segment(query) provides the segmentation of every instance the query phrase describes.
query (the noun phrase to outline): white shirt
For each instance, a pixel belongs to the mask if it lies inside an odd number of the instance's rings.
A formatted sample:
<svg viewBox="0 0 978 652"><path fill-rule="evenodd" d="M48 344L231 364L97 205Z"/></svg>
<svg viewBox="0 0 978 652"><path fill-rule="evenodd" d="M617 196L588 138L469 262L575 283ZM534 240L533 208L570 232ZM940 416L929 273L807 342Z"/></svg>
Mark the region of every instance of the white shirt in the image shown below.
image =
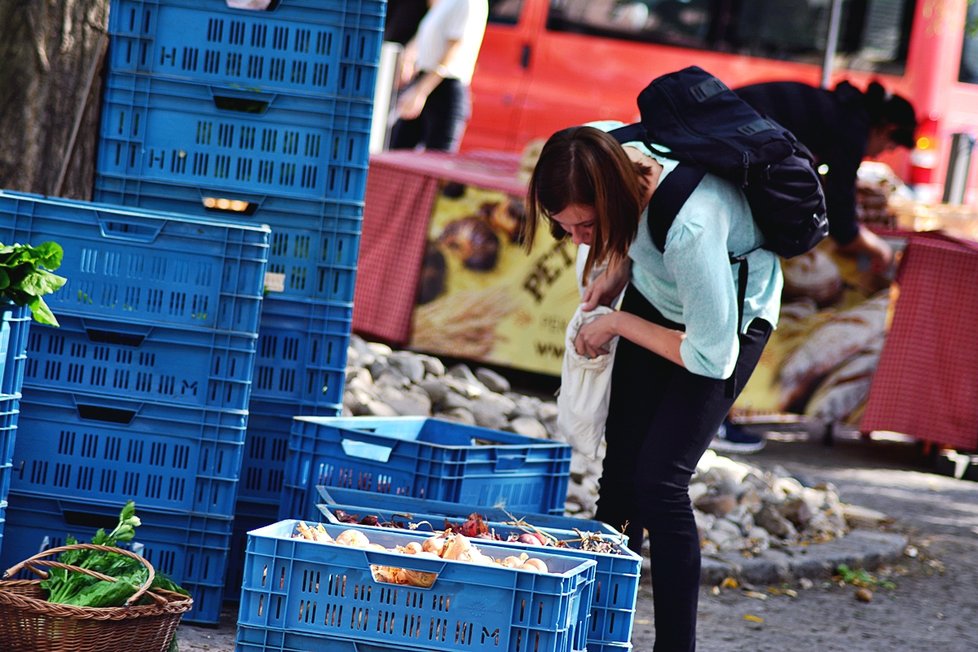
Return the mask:
<svg viewBox="0 0 978 652"><path fill-rule="evenodd" d="M417 50L416 69L426 71L435 71L445 53L449 41L458 40L459 44L454 57L445 65L449 77L457 79L466 85L470 84L484 35L488 17L488 0L435 0L420 23L415 39L415 43Z"/></svg>

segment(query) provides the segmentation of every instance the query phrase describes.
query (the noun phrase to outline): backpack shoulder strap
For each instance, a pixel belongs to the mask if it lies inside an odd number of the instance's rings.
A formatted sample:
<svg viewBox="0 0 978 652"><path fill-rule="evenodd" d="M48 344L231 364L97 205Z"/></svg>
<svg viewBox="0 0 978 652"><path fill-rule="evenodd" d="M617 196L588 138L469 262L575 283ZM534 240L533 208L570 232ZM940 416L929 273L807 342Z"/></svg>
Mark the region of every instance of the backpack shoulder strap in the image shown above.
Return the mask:
<svg viewBox="0 0 978 652"><path fill-rule="evenodd" d="M676 155L670 151L664 150L650 142L646 128L641 122L635 123L627 124L607 132L611 136L615 138L619 143L623 145L630 142L641 142L651 151L660 156L675 159Z"/></svg>
<svg viewBox="0 0 978 652"><path fill-rule="evenodd" d="M707 172L701 167L681 163L662 179L652 195L649 203L647 224L653 243L659 251L664 251L667 233L679 211Z"/></svg>
<svg viewBox="0 0 978 652"><path fill-rule="evenodd" d="M648 139L646 128L640 123L627 124L607 132L611 136L615 138L618 142L622 144L636 141L645 143Z"/></svg>

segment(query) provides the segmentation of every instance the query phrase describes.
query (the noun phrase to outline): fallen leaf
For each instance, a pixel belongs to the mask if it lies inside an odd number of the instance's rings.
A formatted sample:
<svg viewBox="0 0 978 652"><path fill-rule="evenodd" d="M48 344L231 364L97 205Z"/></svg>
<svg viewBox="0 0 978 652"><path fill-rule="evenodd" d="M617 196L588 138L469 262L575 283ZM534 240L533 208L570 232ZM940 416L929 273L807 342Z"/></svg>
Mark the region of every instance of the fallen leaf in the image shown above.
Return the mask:
<svg viewBox="0 0 978 652"><path fill-rule="evenodd" d="M751 614L744 614L743 619L750 622L759 623L759 624L764 622L764 618Z"/></svg>
<svg viewBox="0 0 978 652"><path fill-rule="evenodd" d="M735 589L739 587L739 582L735 578L727 576L729 577L724 578L720 585L721 588L731 589Z"/></svg>
<svg viewBox="0 0 978 652"><path fill-rule="evenodd" d="M781 587L768 587L767 592L771 595L777 596L782 595L794 598L798 595L797 591L789 588Z"/></svg>

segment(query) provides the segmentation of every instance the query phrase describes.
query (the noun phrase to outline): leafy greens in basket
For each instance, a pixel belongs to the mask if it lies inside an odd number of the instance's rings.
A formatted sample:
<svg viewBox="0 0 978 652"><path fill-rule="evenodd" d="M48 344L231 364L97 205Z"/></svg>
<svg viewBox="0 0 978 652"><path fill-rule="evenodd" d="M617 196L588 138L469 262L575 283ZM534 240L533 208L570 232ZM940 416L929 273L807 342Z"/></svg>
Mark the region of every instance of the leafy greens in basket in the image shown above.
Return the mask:
<svg viewBox="0 0 978 652"><path fill-rule="evenodd" d="M97 607L122 607L147 579L148 571L144 565L130 557L97 550L81 550L68 551L60 554L58 560L66 564L91 570L116 578L116 582L103 581L83 573L57 568L50 569L48 578L41 582L41 586L47 593L49 602L78 606ZM109 534L100 528L92 538L91 543L106 546L114 546L131 541L140 522L135 513L135 503L129 500L121 511L117 526ZM188 595L186 591L171 580L157 573L149 590L162 589ZM67 546L78 543L76 538L69 536L66 541ZM145 596L136 604L148 604L151 600Z"/></svg>

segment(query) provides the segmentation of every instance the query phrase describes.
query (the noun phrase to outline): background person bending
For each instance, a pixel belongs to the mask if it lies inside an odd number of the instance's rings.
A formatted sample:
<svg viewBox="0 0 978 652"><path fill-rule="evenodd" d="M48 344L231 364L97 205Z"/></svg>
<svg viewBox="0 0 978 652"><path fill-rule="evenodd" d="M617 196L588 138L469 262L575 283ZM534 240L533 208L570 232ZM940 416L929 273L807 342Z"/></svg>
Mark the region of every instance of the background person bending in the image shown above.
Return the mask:
<svg viewBox="0 0 978 652"><path fill-rule="evenodd" d="M783 81L754 84L733 90L760 113L773 119L793 133L815 156L819 165L828 167L823 176L830 235L844 255L868 255L876 271L883 271L892 261L892 250L884 241L858 222L856 196L857 172L863 159L876 157L896 147L913 148L917 123L913 105L902 96L890 94L877 82L871 82L864 93L845 80L831 90L796 82Z"/></svg>
<svg viewBox="0 0 978 652"><path fill-rule="evenodd" d="M893 258L892 248L857 219L857 172L864 158L874 158L896 147L913 148L917 123L914 108L903 96L888 93L878 82L871 82L864 92L844 80L831 90L791 81L776 81L749 85L734 90L760 113L773 119L793 133L815 156L819 165L828 168L823 177L830 236L844 256L867 256L874 271L881 272L889 268ZM722 425L712 446L715 450L726 453L751 453L763 448L765 438L759 433L748 431L727 419Z"/></svg>

